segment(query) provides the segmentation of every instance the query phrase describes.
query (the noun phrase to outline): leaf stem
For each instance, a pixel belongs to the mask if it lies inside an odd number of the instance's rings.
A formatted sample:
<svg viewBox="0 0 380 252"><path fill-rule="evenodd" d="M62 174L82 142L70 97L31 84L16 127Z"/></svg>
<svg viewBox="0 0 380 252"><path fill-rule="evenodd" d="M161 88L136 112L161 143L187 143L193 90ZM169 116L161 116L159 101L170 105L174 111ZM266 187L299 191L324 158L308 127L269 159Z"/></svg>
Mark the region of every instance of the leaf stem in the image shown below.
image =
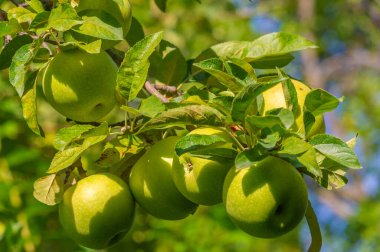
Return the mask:
<svg viewBox="0 0 380 252"><path fill-rule="evenodd" d="M308 252L318 252L321 250L322 244L322 237L317 217L313 209L310 201L308 201L308 206L305 215L309 228L311 235L312 241L308 250Z"/></svg>
<svg viewBox="0 0 380 252"><path fill-rule="evenodd" d="M231 137L238 147L240 151L244 151L245 149L244 147L238 140L230 131L223 127L222 128L223 132L224 131L231 136Z"/></svg>

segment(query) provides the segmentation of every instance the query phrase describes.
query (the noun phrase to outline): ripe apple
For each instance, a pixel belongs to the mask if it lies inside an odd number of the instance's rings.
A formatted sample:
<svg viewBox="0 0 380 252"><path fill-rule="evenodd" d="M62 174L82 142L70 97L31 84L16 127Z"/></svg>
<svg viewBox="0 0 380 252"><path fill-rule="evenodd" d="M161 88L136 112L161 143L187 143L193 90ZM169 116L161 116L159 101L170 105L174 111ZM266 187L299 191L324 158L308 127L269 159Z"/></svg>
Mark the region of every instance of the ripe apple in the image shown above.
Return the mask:
<svg viewBox="0 0 380 252"><path fill-rule="evenodd" d="M97 54L90 54L78 49L67 51L63 51L57 54L49 64L44 73L42 81L43 85L43 91L47 101L61 114L73 120L83 122L94 122L108 114L117 104L115 93L116 79L118 68L109 55L104 52Z"/></svg>
<svg viewBox="0 0 380 252"><path fill-rule="evenodd" d="M83 17L85 16L90 17L94 16L98 18L104 22L112 26L117 27L121 27L123 32L123 38L127 35L131 25L132 19L132 8L131 4L129 0L80 0L76 10L79 16ZM81 41L85 41L88 43L96 40L96 38L93 38L86 35L70 32L70 35L77 39ZM121 41L103 40L102 43L102 49L108 49Z"/></svg>
<svg viewBox="0 0 380 252"><path fill-rule="evenodd" d="M263 103L262 112L264 113L270 110L278 108L285 108L286 106L285 96L284 96L282 84L280 83L270 89L262 93L264 102ZM305 130L303 118L303 107L305 100L306 96L311 90L307 85L299 81L292 79L294 85L297 93L298 101L300 108L300 113L296 116L295 121L294 129L300 133L305 134ZM310 137L316 134L325 133L325 125L324 120L322 115L316 116L316 120L308 134L307 137Z"/></svg>
<svg viewBox="0 0 380 252"><path fill-rule="evenodd" d="M161 219L172 220L182 219L193 213L196 209L197 205L185 198L178 190L175 185L171 174L173 158L175 154L175 145L179 138L177 137L169 137L154 144L136 163L132 168L129 181L132 193L134 196L137 202L145 211L151 215Z"/></svg>
<svg viewBox="0 0 380 252"><path fill-rule="evenodd" d="M231 169L226 177L223 190L223 200L227 213L233 222L241 229L252 236L264 238L273 238L285 234L297 226L304 216L308 203L308 193L306 185L300 173L289 163L279 158L269 156L251 167L241 170Z"/></svg>
<svg viewBox="0 0 380 252"><path fill-rule="evenodd" d="M134 200L126 183L120 178L112 174L103 173L92 175L81 180L76 184L65 191L63 199L59 206L59 215L60 221L64 229L71 238L80 245L94 249L103 249L113 245L124 237L131 227L133 222L135 205Z"/></svg>
<svg viewBox="0 0 380 252"><path fill-rule="evenodd" d="M195 156L189 153L185 153L179 157L176 154L173 160L173 165L172 172L175 183L178 189L185 197L194 202L201 205L214 205L222 202L222 197L223 185L225 177L230 168L233 166L234 160L221 157L216 157L209 159L201 157ZM227 133L220 129L207 127L208 128L199 128L192 131L188 134L211 135L217 135L222 137L229 143L223 144L222 148L232 148L232 139Z"/></svg>

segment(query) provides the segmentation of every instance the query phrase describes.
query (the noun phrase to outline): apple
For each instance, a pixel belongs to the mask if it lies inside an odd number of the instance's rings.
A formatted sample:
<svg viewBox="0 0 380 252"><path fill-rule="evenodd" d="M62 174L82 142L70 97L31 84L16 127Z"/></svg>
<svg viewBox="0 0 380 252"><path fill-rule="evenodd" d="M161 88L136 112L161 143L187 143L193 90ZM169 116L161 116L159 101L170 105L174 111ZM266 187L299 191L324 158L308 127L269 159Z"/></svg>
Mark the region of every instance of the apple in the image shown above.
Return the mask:
<svg viewBox="0 0 380 252"><path fill-rule="evenodd" d="M86 16L89 17L95 16L104 22L112 26L117 27L121 27L123 32L123 38L127 35L131 25L132 19L132 8L131 4L129 0L80 0L76 10L79 16L84 17ZM89 43L98 39L96 38L74 32L68 33L75 39ZM120 41L102 40L102 49L106 50L112 47ZM65 38L70 38L69 35Z"/></svg>
<svg viewBox="0 0 380 252"><path fill-rule="evenodd" d="M231 169L226 177L223 190L223 201L228 215L235 224L243 231L253 236L263 238L273 238L284 234L290 231L297 226L304 217L308 203L308 193L306 185L301 175L294 166L279 158L270 156L250 167L242 170Z"/></svg>
<svg viewBox="0 0 380 252"><path fill-rule="evenodd" d="M173 158L175 154L175 145L179 138L177 137L169 137L156 143L140 158L132 168L129 181L132 193L135 198L137 203L149 214L157 218L168 220L175 220L182 219L195 212L197 205L185 198L178 190L175 185L171 174Z"/></svg>
<svg viewBox="0 0 380 252"><path fill-rule="evenodd" d="M112 174L105 173L92 175L81 180L76 184L65 191L62 201L59 206L59 216L61 224L69 236L80 245L86 247L94 249L103 249L113 245L123 238L130 229L133 223L135 206L134 200L126 183L120 178Z"/></svg>
<svg viewBox="0 0 380 252"><path fill-rule="evenodd" d="M172 175L173 174L174 181L179 191L187 198L193 202L202 205L214 205L222 202L222 197L223 185L225 177L230 168L233 166L234 160L221 157L215 157L208 159L201 157L192 155L191 153L185 153L179 157L176 154L173 161ZM217 135L223 137L227 142L229 142L218 148L232 148L232 138L223 130L216 128L206 127L208 128L199 128L190 132L189 135L197 134L202 135Z"/></svg>
<svg viewBox="0 0 380 252"><path fill-rule="evenodd" d="M117 104L116 95L115 96L116 78L118 69L116 65L108 54L104 52L97 54L90 54L75 48L74 50L59 52L48 65L44 73L42 81L44 94L47 101L61 114L73 120L81 122L94 122L108 114Z"/></svg>
<svg viewBox="0 0 380 252"><path fill-rule="evenodd" d="M262 112L264 115L267 111L278 108L285 108L286 106L285 96L284 96L282 84L280 83L270 89L263 92L263 103ZM293 83L297 93L298 102L300 107L300 113L296 116L295 121L294 129L300 133L305 134L305 130L303 116L303 106L305 101L306 95L312 90L307 85L299 81L292 79L292 83ZM325 125L324 120L322 115L316 116L316 120L311 129L308 133L307 137L310 137L316 134L325 133ZM265 77L260 80L269 79L274 77Z"/></svg>

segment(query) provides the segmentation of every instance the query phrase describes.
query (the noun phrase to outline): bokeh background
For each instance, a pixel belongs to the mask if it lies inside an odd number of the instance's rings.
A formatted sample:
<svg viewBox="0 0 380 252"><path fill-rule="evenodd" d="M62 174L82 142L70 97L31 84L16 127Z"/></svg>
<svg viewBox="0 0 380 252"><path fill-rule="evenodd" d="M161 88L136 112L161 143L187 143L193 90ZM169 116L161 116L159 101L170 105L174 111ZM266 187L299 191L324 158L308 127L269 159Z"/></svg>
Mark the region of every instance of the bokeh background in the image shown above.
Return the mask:
<svg viewBox="0 0 380 252"><path fill-rule="evenodd" d="M320 221L324 240L323 251L354 251L369 252L380 251L380 195L379 191L380 171L380 6L379 0L221 0L203 0L201 4L188 0L168 0L168 8L166 13L161 12L155 5L153 0L132 0L134 15L144 27L146 34L165 29L165 38L180 48L187 59L193 58L206 48L219 42L234 40L253 40L263 34L278 31L290 32L304 35L320 47L316 50L309 50L295 55L296 59L286 69L286 73L303 80L311 86L324 88L339 97L344 96L345 100L337 110L326 115L327 132L348 141L358 133L359 138L355 150L359 157L364 169L349 173L349 183L342 189L330 191L316 186L313 182L309 183L310 198ZM44 175L55 152L52 147L53 135L62 125L63 120L40 101L41 122L46 134L45 138L36 137L27 127L22 117L20 101L15 91L8 82L7 70L0 71L0 252L36 251L92 251L80 247L70 240L62 230L58 222L57 207L47 207L33 198L33 181ZM106 251L212 252L247 251L306 251L311 240L305 220L294 231L278 239L268 240L250 237L234 227L227 217L222 206L199 208L196 214L182 221L161 221L139 212L133 229L122 243ZM10 6L10 0L0 0L0 7L4 9Z"/></svg>

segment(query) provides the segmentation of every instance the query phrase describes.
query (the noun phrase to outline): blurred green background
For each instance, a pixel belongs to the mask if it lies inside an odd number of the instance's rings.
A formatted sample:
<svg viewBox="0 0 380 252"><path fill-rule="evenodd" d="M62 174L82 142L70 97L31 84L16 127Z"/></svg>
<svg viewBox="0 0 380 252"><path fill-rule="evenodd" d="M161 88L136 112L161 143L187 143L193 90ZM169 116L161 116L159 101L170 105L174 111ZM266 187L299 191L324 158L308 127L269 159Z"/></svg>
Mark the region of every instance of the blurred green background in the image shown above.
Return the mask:
<svg viewBox="0 0 380 252"><path fill-rule="evenodd" d="M231 40L252 40L263 34L278 31L292 32L304 35L319 45L319 49L306 51L296 55L295 61L286 68L286 72L314 87L321 87L338 96L347 97L336 111L326 114L327 132L347 141L359 133L359 140L355 150L365 168L359 172L349 174L349 183L343 189L328 191L309 181L310 197L320 222L324 240L323 251L380 251L380 196L379 192L380 166L380 0L251 0L204 0L201 4L188 0L169 0L167 13L161 12L151 0L132 0L134 16L143 24L146 34L165 29L165 38L180 48L187 59L193 58L205 49L216 43ZM0 252L36 251L90 251L78 246L68 238L59 225L56 207L47 207L33 198L33 181L44 175L55 152L52 146L54 134L62 125L63 119L41 100L39 106L41 124L46 134L45 138L36 137L27 127L22 117L20 101L15 91L8 82L8 74L5 70L0 72ZM119 245L106 251L212 252L221 251L306 251L311 239L305 221L295 230L281 238L269 240L252 238L234 227L225 214L221 205L197 210L195 215L181 221L162 221L146 215L139 209L133 230ZM3 10L10 6L10 0L0 0L0 6Z"/></svg>

